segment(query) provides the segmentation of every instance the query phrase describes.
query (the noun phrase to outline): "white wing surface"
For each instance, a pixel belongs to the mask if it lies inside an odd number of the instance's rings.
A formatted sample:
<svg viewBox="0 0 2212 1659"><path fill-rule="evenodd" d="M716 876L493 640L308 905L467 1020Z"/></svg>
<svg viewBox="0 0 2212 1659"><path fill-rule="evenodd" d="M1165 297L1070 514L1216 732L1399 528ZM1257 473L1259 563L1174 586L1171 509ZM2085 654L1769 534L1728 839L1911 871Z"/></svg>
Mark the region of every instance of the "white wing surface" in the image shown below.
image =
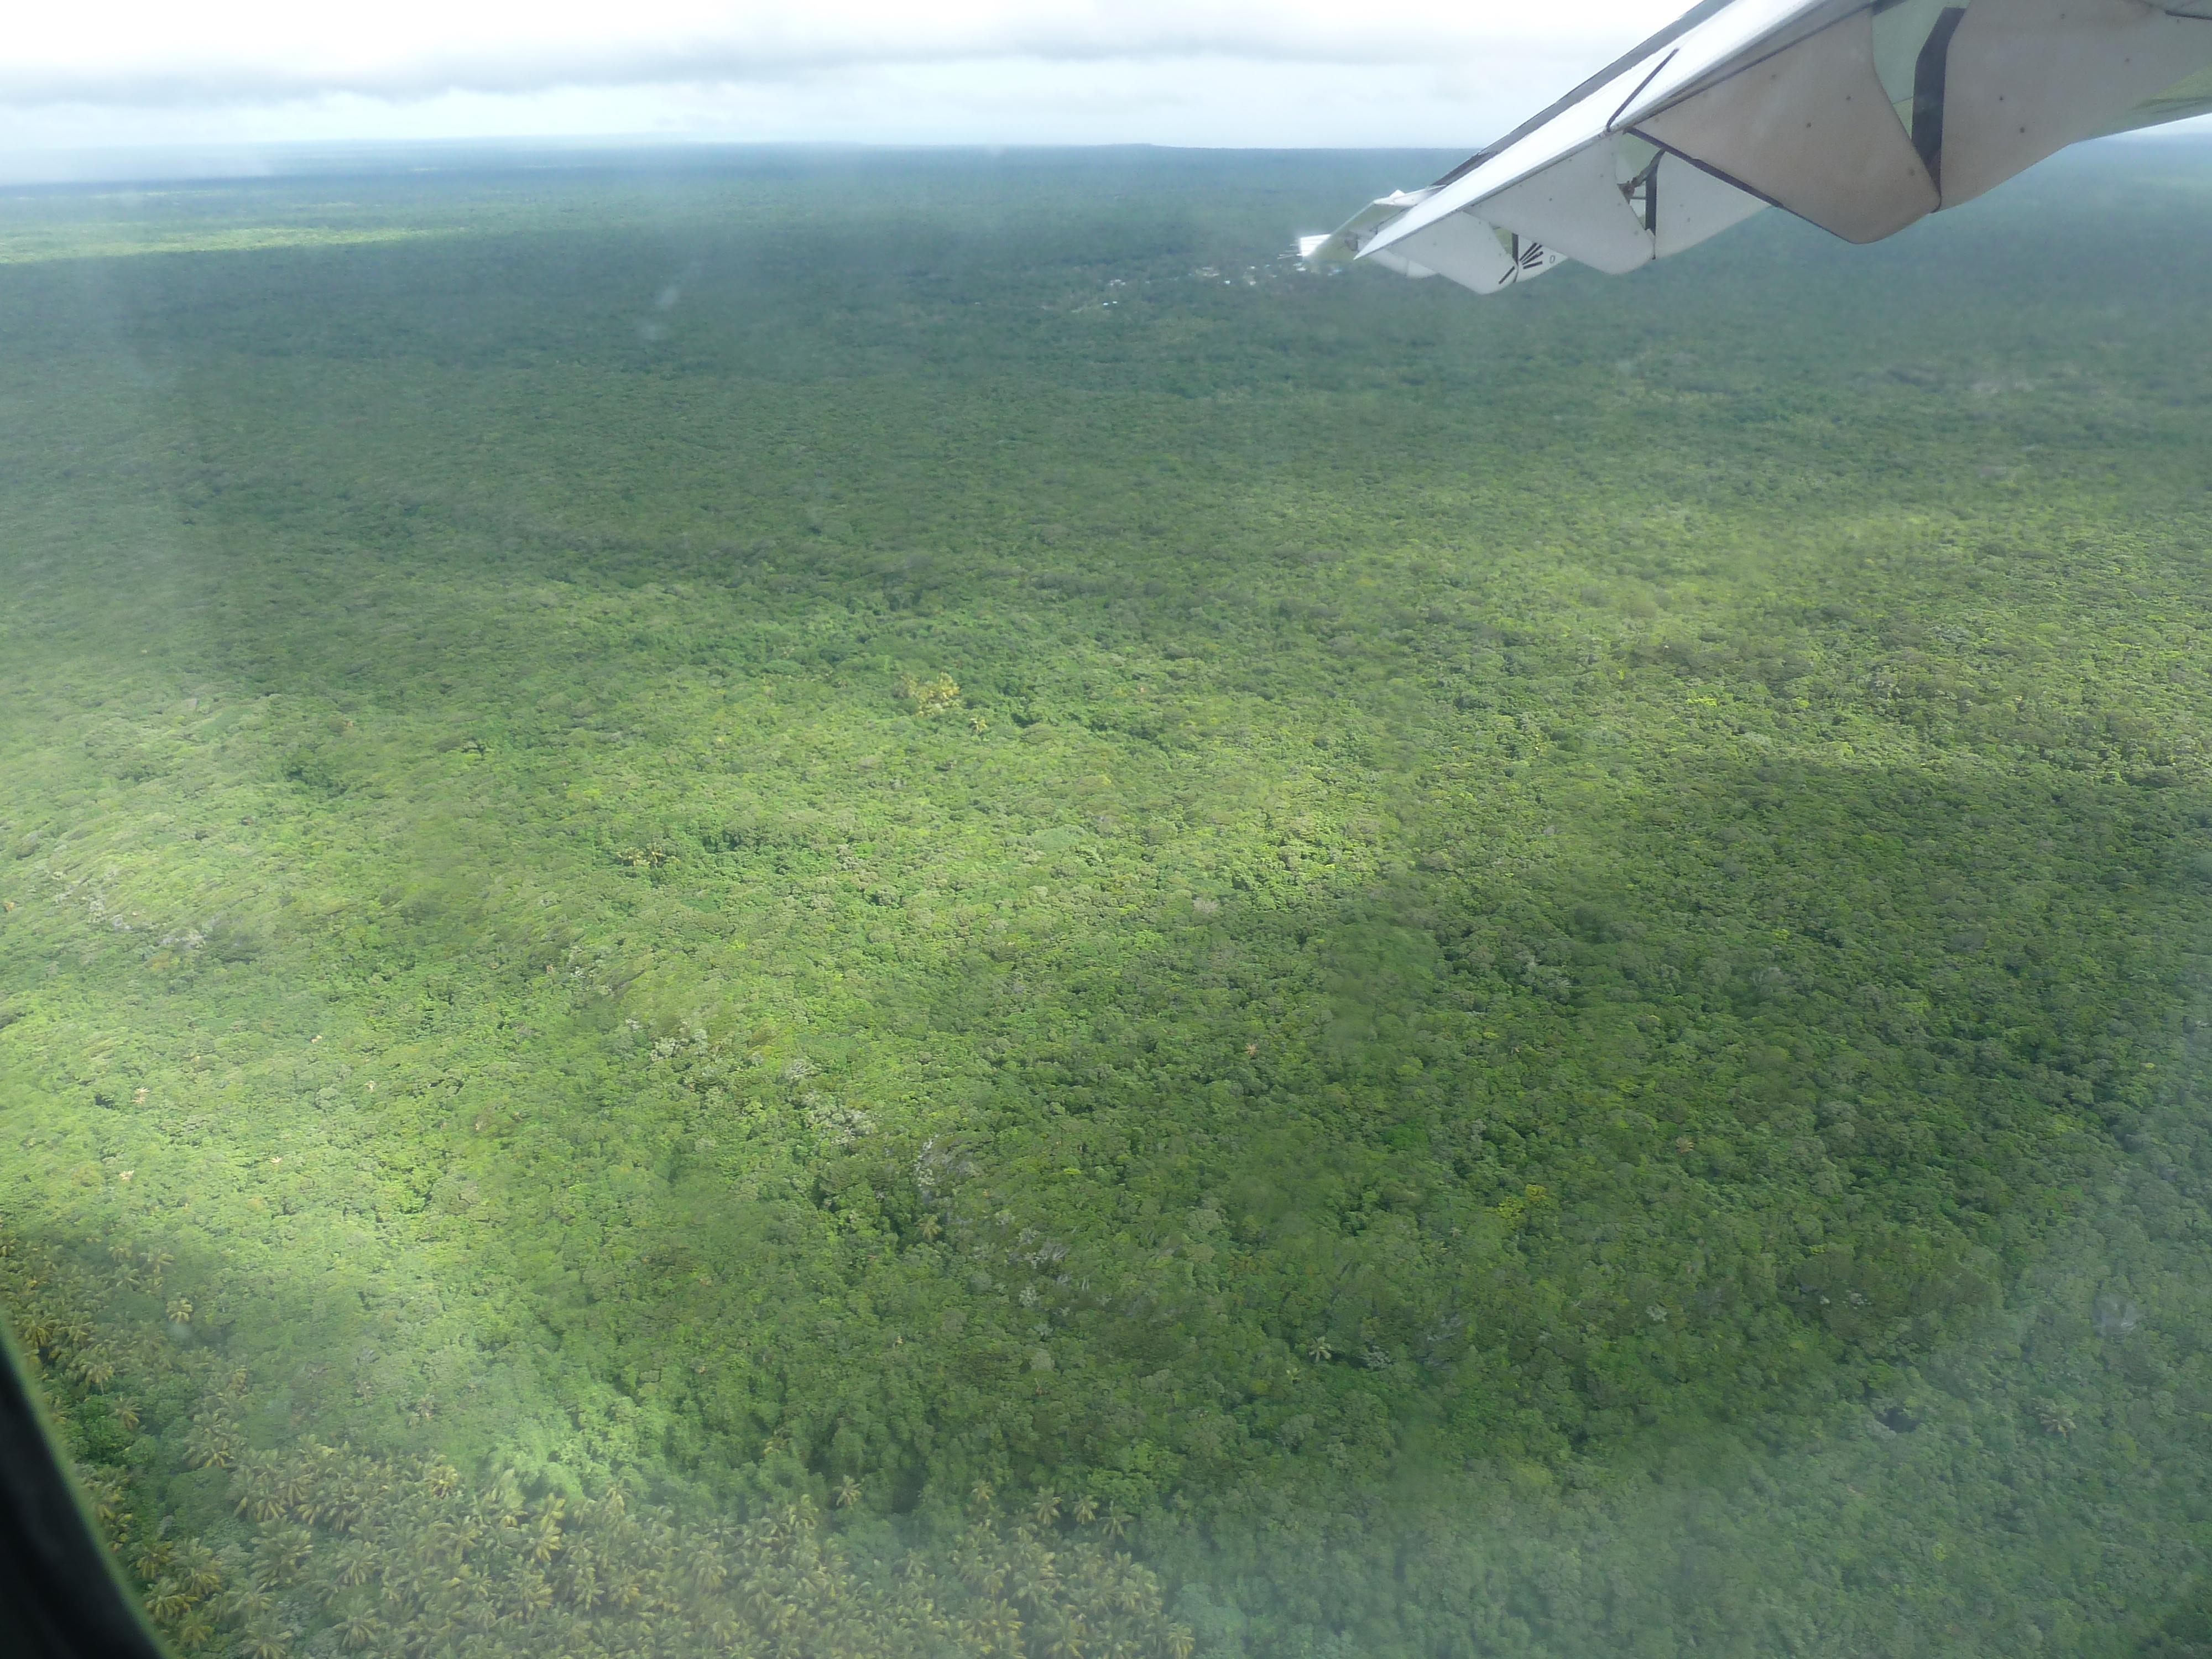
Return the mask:
<svg viewBox="0 0 2212 1659"><path fill-rule="evenodd" d="M1972 199L2072 142L2212 111L2212 0L1705 0L1679 21L1428 187L1377 199L1329 236L1302 239L1299 252L1311 263L1368 258L1412 276L1441 275L1481 293L1514 286L1568 257L1615 274L1690 246L1771 204L1856 243L1878 240L1939 210Z"/></svg>

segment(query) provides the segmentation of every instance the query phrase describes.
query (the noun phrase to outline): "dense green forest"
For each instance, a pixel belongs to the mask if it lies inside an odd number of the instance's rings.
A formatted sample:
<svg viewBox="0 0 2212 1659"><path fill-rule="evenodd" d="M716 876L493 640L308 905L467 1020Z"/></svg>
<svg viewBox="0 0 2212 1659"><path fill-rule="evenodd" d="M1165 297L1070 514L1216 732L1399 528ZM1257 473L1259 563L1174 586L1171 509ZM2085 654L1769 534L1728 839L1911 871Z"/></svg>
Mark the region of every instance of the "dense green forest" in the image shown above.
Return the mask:
<svg viewBox="0 0 2212 1659"><path fill-rule="evenodd" d="M2212 1136L2203 1121L2212 886L2212 359L2191 273L2212 252L2212 148L2176 141L2094 148L1873 249L1773 214L1628 280L1568 269L1495 301L1374 272L1306 273L1282 250L1455 156L1093 153L577 155L0 199L0 1296L128 1576L188 1654L1310 1656L2212 1653Z"/></svg>

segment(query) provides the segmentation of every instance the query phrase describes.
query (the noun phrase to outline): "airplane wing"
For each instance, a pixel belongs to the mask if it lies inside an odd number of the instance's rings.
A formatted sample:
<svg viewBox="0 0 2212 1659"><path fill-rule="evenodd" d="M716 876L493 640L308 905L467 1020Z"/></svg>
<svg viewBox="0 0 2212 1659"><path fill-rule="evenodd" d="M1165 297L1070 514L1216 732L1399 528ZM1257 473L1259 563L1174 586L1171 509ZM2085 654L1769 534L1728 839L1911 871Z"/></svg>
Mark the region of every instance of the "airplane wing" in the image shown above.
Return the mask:
<svg viewBox="0 0 2212 1659"><path fill-rule="evenodd" d="M1376 200L1333 234L1301 239L1300 255L1316 264L1366 258L1412 276L1442 276L1486 294L1519 283L1570 258L1615 274L1692 246L1771 204L1856 243L1878 241L1932 212L1970 200L2065 146L2082 139L2212 112L2212 0L1705 0L1680 20L1429 186Z"/></svg>

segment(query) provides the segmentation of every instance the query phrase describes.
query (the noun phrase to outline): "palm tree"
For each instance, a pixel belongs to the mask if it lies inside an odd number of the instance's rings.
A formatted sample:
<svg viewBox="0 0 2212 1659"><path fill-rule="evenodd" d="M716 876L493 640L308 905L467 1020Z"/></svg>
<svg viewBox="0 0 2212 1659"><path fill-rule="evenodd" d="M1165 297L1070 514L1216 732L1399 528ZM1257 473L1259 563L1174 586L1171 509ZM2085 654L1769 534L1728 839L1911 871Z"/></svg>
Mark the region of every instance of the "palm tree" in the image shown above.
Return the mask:
<svg viewBox="0 0 2212 1659"><path fill-rule="evenodd" d="M364 1608L349 1613L338 1624L339 1638L346 1647L356 1649L368 1646L385 1627L382 1622Z"/></svg>
<svg viewBox="0 0 2212 1659"><path fill-rule="evenodd" d="M274 1611L274 1601L260 1585L249 1583L231 1594L226 1600L225 1612L228 1616L243 1623L252 1623L264 1618Z"/></svg>
<svg viewBox="0 0 2212 1659"><path fill-rule="evenodd" d="M1031 1511L1036 1524L1041 1528L1050 1526L1057 1519L1060 1507L1060 1498L1054 1488L1047 1487L1038 1491L1034 1500Z"/></svg>
<svg viewBox="0 0 2212 1659"><path fill-rule="evenodd" d="M164 1577L154 1586L147 1599L148 1611L157 1620L166 1624L176 1622L190 1611L197 1599L173 1579Z"/></svg>
<svg viewBox="0 0 2212 1659"><path fill-rule="evenodd" d="M185 1540L174 1553L174 1565L183 1581L196 1596L205 1596L220 1589L222 1584L221 1572L213 1550L200 1539Z"/></svg>
<svg viewBox="0 0 2212 1659"><path fill-rule="evenodd" d="M569 1578L568 1592L570 1598L581 1607L588 1610L601 1598L595 1569L586 1562L573 1571Z"/></svg>
<svg viewBox="0 0 2212 1659"><path fill-rule="evenodd" d="M562 1547L557 1508L540 1514L529 1539L529 1547L532 1559L541 1565L546 1563Z"/></svg>
<svg viewBox="0 0 2212 1659"><path fill-rule="evenodd" d="M835 1490L834 1495L836 1506L840 1508L848 1507L858 1502L861 1495L861 1486L856 1479L848 1475Z"/></svg>
<svg viewBox="0 0 2212 1659"><path fill-rule="evenodd" d="M1046 1659L1081 1659L1089 1633L1081 1620L1072 1614L1062 1613L1054 1618L1044 1633Z"/></svg>

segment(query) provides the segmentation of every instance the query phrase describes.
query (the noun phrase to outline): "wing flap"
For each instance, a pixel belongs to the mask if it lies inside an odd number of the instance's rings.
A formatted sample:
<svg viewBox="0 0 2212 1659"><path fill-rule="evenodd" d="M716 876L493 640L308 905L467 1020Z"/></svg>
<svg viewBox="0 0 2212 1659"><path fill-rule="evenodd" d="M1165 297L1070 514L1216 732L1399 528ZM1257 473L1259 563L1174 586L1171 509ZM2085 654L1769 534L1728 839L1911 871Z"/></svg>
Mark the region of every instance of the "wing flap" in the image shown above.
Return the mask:
<svg viewBox="0 0 2212 1659"><path fill-rule="evenodd" d="M1945 207L1972 199L2065 146L2092 135L2212 60L2212 21L2170 13L2137 0L1971 0L1950 40L1942 94L1942 141L1937 172Z"/></svg>
<svg viewBox="0 0 2212 1659"><path fill-rule="evenodd" d="M1653 236L1623 191L1614 140L1603 137L1530 176L1481 198L1481 216L1499 226L1611 274L1621 274L1653 258Z"/></svg>
<svg viewBox="0 0 2212 1659"><path fill-rule="evenodd" d="M1645 189L1657 197L1654 226L1654 256L1662 258L1696 245L1764 209L1769 203L1680 156L1663 153L1654 157Z"/></svg>
<svg viewBox="0 0 2212 1659"><path fill-rule="evenodd" d="M1561 253L1539 242L1507 232L1467 213L1448 216L1375 256L1382 261L1401 256L1478 293L1492 293L1541 274L1561 261Z"/></svg>
<svg viewBox="0 0 2212 1659"><path fill-rule="evenodd" d="M1939 194L1876 73L1870 12L1861 10L1638 121L1633 131L1856 244L1881 240L1936 209Z"/></svg>

